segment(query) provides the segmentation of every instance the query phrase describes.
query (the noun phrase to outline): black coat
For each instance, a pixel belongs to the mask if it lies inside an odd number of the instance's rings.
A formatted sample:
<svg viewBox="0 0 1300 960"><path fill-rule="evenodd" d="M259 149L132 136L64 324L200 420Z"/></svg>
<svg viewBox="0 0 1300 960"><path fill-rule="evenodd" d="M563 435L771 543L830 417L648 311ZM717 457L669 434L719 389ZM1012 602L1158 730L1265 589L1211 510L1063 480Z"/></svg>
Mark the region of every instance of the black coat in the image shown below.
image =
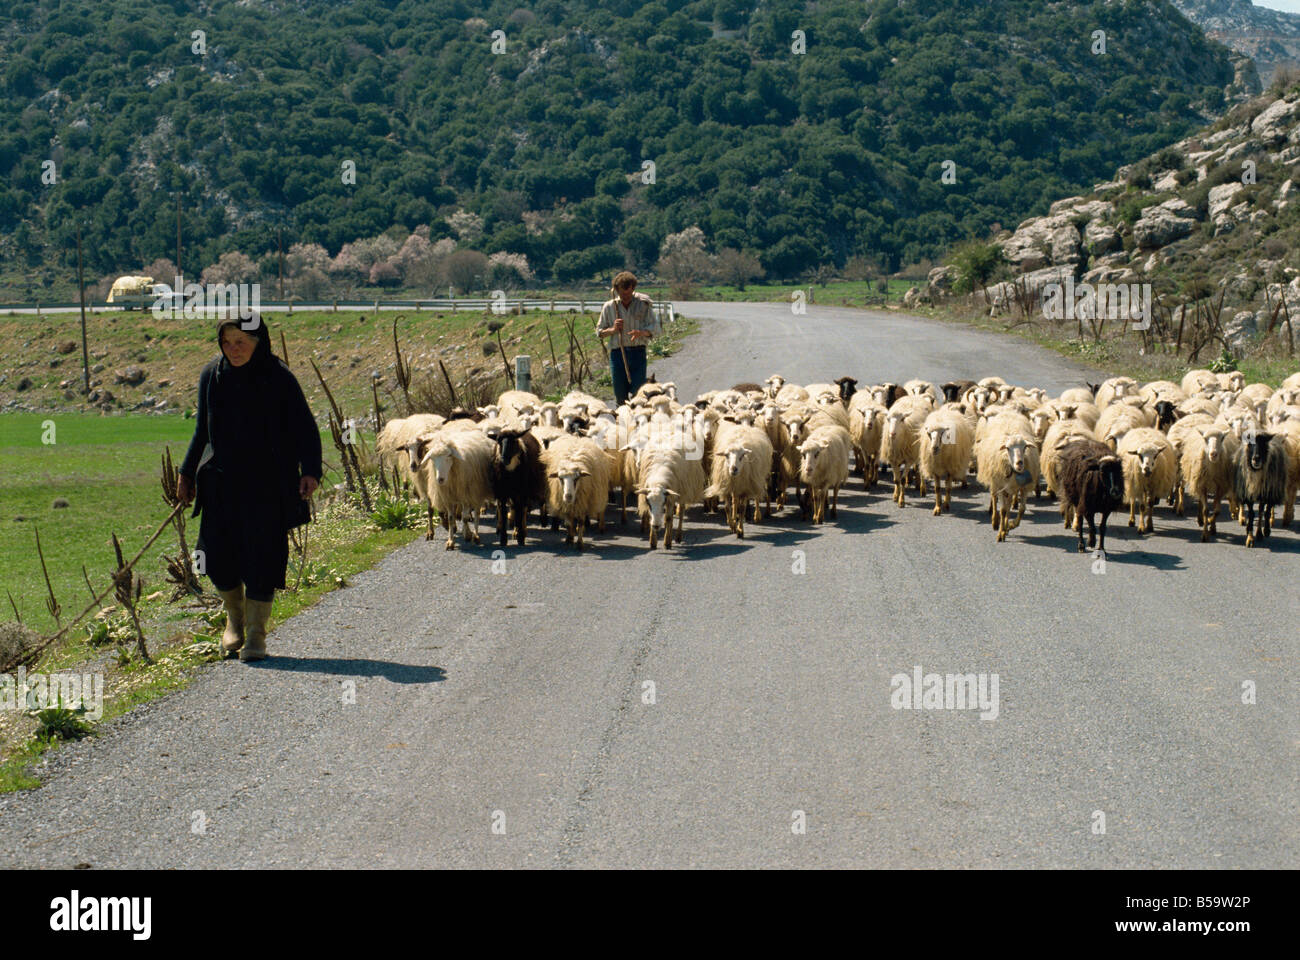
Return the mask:
<svg viewBox="0 0 1300 960"><path fill-rule="evenodd" d="M205 366L200 375L195 432L179 472L196 481L194 516L204 514L202 533L210 549L226 555L222 570L237 562L242 572L262 582L268 578L283 586L286 530L310 521L310 506L298 493L301 476L322 477L320 432L298 382L287 366L271 353L269 333L261 323L255 332L260 342L244 367L233 367L222 355Z"/></svg>

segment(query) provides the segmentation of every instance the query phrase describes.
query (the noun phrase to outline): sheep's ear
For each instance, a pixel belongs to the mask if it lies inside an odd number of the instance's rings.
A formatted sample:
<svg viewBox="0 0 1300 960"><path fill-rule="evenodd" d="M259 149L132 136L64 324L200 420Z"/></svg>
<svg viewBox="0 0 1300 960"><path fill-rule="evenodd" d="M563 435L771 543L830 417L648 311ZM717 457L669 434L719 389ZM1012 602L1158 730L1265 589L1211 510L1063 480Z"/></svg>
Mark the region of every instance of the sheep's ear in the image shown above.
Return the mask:
<svg viewBox="0 0 1300 960"><path fill-rule="evenodd" d="M580 470L578 474L579 478L590 476L590 472L585 470Z"/></svg>
<svg viewBox="0 0 1300 960"><path fill-rule="evenodd" d="M551 472L547 474L548 478L553 479L559 479L559 474L555 472Z"/></svg>

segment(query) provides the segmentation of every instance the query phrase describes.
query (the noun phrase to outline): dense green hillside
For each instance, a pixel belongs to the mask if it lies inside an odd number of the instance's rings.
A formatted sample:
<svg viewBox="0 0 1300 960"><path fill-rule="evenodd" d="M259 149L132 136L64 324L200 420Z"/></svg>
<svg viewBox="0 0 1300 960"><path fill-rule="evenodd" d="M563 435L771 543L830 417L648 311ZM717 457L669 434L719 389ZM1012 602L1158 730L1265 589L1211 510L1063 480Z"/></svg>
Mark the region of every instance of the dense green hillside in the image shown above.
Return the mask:
<svg viewBox="0 0 1300 960"><path fill-rule="evenodd" d="M863 253L889 268L940 252L955 240L1044 211L1048 199L1089 186L1124 162L1175 140L1224 106L1224 88L1233 78L1227 55L1161 0L1055 3L1038 0L873 0L869 2L591 2L580 0L470 4L445 0L212 0L31 0L11 4L0 24L0 260L34 270L71 261L75 210L84 210L88 272L120 273L175 251L175 194L181 193L188 269L205 266L230 249L261 257L282 224L286 242L320 243L333 257L344 243L392 229L402 237L424 224L432 241L453 233L445 218L462 209L481 217L456 234L462 247L524 254L541 279L580 280L626 263L641 270L654 263L665 235L698 224L710 248L754 252L774 280ZM341 182L344 161L356 162L355 186ZM58 182L42 184L42 163L52 159ZM955 184L940 183L947 160L955 161ZM795 30L804 31L806 53L791 52ZM1098 29L1106 31L1106 54L1092 53ZM640 178L645 160L655 163L655 183ZM497 29L504 30L505 52L491 50ZM201 29L207 53L192 52Z"/></svg>

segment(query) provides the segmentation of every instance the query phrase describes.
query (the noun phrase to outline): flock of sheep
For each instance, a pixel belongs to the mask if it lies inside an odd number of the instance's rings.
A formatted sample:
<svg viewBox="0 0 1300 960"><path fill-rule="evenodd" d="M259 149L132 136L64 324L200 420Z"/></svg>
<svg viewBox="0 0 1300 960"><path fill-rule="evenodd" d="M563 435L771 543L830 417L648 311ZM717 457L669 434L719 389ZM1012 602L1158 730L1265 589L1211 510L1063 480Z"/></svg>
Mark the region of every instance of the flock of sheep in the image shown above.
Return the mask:
<svg viewBox="0 0 1300 960"><path fill-rule="evenodd" d="M836 517L839 491L853 471L870 491L887 467L895 504L905 506L909 485L923 498L932 484L935 517L950 509L953 484L968 486L970 473L989 493L989 511L998 542L1020 524L1030 498L1047 490L1058 499L1065 525L1078 531L1078 549L1084 550L1083 523L1089 524L1089 548L1098 547L1095 516L1100 515L1100 549L1104 550L1107 514L1128 505L1129 525L1150 533L1155 505L1165 498L1180 517L1189 498L1196 501L1202 542L1214 537L1223 500L1246 529L1246 546L1270 534L1275 506L1283 506L1282 526L1291 524L1300 476L1300 373L1278 387L1245 383L1242 374L1192 370L1178 383L1118 377L1051 397L1042 388L1014 386L995 376L976 381L883 383L858 390L854 377L798 386L777 376L702 394L690 403L680 403L674 384L646 383L627 404L615 408L587 393L572 391L557 404L523 391L507 391L488 407L390 420L375 443L384 468L407 471L414 491L428 506L428 539L435 537L435 515L446 531L446 548L454 549L458 521L465 539L477 542L481 510L494 505L500 544L506 545L511 529L522 546L530 512L566 530L566 540L581 549L589 520L603 533L609 496L618 490L620 522L625 522L630 494L650 549L682 540L687 509L703 504L706 517L722 509L730 530L743 539L746 522L785 508L792 489L803 518L818 524Z"/></svg>

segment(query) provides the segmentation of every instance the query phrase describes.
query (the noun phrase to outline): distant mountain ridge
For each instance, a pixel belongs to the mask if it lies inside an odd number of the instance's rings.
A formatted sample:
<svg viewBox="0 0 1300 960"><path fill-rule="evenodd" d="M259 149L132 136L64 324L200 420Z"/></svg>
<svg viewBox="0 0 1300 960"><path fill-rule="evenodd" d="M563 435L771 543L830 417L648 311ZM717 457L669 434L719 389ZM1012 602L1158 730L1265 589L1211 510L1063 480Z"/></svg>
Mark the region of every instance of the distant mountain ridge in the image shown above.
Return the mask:
<svg viewBox="0 0 1300 960"><path fill-rule="evenodd" d="M1204 29L1207 35L1236 51L1251 57L1255 61L1263 84L1268 85L1278 70L1285 68L1300 68L1300 15L1256 6L1249 0L1171 0L1174 6L1190 20Z"/></svg>

